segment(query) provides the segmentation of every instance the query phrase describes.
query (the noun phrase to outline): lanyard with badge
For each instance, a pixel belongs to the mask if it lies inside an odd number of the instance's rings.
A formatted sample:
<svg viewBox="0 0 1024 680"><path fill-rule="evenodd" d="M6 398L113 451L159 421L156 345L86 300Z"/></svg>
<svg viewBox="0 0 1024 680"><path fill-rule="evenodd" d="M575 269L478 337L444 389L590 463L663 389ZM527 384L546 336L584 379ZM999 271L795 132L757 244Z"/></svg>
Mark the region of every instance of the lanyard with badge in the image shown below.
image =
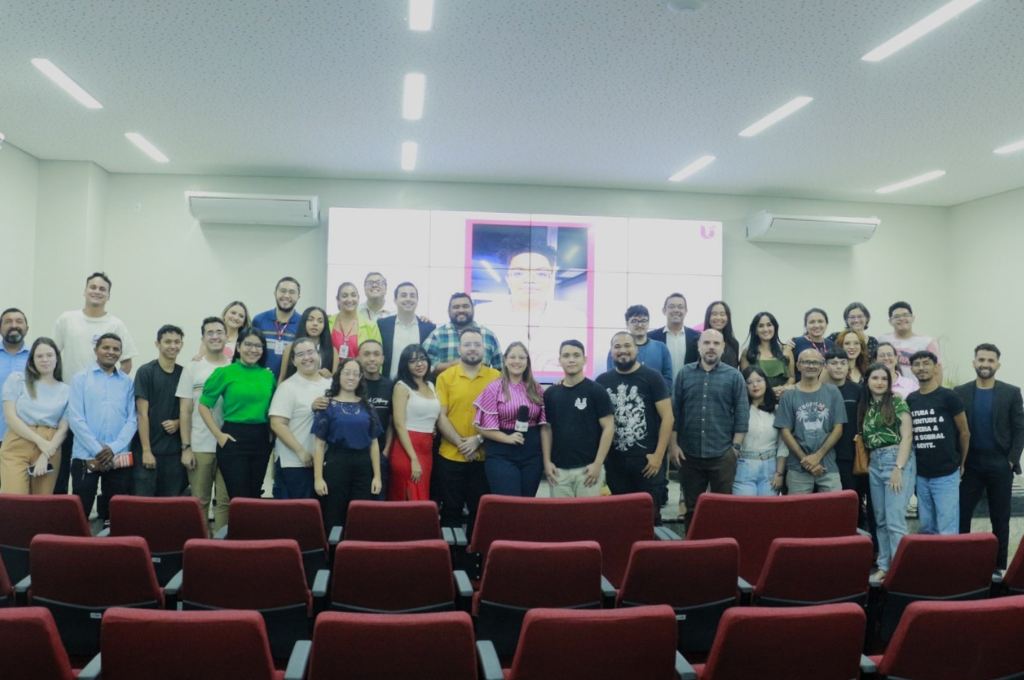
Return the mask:
<svg viewBox="0 0 1024 680"><path fill-rule="evenodd" d="M286 322L282 325L275 319L274 321L277 338L273 350L276 355L283 355L285 345L283 338L285 332L288 326L288 322Z"/></svg>

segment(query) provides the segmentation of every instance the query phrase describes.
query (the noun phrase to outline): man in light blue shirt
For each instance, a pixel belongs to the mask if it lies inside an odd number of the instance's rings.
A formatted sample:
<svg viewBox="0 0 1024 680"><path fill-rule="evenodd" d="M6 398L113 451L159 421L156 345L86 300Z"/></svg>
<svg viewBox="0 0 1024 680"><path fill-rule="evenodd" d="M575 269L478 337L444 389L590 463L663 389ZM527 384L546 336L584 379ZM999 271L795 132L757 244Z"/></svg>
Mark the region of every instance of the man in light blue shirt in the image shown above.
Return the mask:
<svg viewBox="0 0 1024 680"><path fill-rule="evenodd" d="M74 438L71 465L72 492L80 497L87 516L91 512L101 475L103 479L103 495L97 509L100 519L108 521L107 506L110 497L130 493L132 478L132 466L129 457L120 456L129 452L131 441L137 429L137 421L133 382L118 366L122 351L121 339L115 333L105 333L98 338L95 349L96 362L77 373L72 379L67 415Z"/></svg>
<svg viewBox="0 0 1024 680"><path fill-rule="evenodd" d="M25 339L28 329L27 319L21 310L14 308L9 308L0 313L0 338L2 338L2 348L0 348L0 388L12 372L24 372L29 355L29 350L25 345ZM0 441L6 435L7 425L4 416L0 412Z"/></svg>

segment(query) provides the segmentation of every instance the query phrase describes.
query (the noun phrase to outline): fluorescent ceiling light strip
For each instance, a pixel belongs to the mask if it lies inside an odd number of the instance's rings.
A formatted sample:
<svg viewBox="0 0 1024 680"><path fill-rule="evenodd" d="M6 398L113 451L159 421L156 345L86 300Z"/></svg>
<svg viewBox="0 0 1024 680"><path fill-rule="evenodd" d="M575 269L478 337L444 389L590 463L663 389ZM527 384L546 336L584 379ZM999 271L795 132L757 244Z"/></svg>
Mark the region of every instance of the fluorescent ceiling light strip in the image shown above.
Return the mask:
<svg viewBox="0 0 1024 680"><path fill-rule="evenodd" d="M691 176L710 164L717 158L711 155L705 155L696 160L669 178L670 182L679 182Z"/></svg>
<svg viewBox="0 0 1024 680"><path fill-rule="evenodd" d="M814 100L812 97L801 96L795 98L781 107L745 129L738 134L742 137L751 137L757 134L795 112Z"/></svg>
<svg viewBox="0 0 1024 680"><path fill-rule="evenodd" d="M1017 142L995 149L993 153L1000 154L1006 154L1023 149L1024 149L1024 140L1022 140Z"/></svg>
<svg viewBox="0 0 1024 680"><path fill-rule="evenodd" d="M434 0L410 0L409 5L409 29L416 31L430 31L432 27Z"/></svg>
<svg viewBox="0 0 1024 680"><path fill-rule="evenodd" d="M65 73L48 59L36 58L30 61L34 66L85 107L91 109L102 109L103 107L97 100L90 95Z"/></svg>
<svg viewBox="0 0 1024 680"><path fill-rule="evenodd" d="M170 161L162 152L140 134L133 132L125 133L126 137L141 150L154 160L161 163L166 163Z"/></svg>
<svg viewBox="0 0 1024 680"><path fill-rule="evenodd" d="M981 1L982 0L953 0L927 16L868 53L861 58L865 61L877 62L882 60L934 30Z"/></svg>
<svg viewBox="0 0 1024 680"><path fill-rule="evenodd" d="M943 176L947 173L942 170L935 170L913 178L884 187L877 189L875 193L883 194L887 194L926 182Z"/></svg>
<svg viewBox="0 0 1024 680"><path fill-rule="evenodd" d="M410 73L405 76L403 97L402 112L403 118L410 120L418 120L422 118L424 105L425 93L425 75L417 73Z"/></svg>
<svg viewBox="0 0 1024 680"><path fill-rule="evenodd" d="M405 142L402 144L401 155L401 168L405 171L411 171L415 169L417 161L418 151L418 144L415 142Z"/></svg>

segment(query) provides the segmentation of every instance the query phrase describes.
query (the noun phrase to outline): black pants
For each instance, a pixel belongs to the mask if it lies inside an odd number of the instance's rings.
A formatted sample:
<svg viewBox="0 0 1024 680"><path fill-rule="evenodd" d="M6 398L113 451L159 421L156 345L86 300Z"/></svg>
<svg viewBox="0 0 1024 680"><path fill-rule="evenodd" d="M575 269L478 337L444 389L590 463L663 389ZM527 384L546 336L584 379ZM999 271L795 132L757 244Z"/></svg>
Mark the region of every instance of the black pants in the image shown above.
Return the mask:
<svg viewBox="0 0 1024 680"><path fill-rule="evenodd" d="M71 465L67 464L72 460L73 445L74 439L73 433L69 429L66 437L61 446L61 462L60 469L56 472L57 476L53 493L56 495L67 495L69 492L69 486ZM89 509L85 510L88 514Z"/></svg>
<svg viewBox="0 0 1024 680"><path fill-rule="evenodd" d="M876 522L871 501L869 485L869 475L853 475L853 460L836 459L836 463L839 471L842 490L855 490L858 495L858 526L870 533L875 550L877 553L878 547L876 532Z"/></svg>
<svg viewBox="0 0 1024 680"><path fill-rule="evenodd" d="M973 513L983 493L987 496L989 514L993 532L998 541L997 567L1004 570L1007 566L1013 473L1006 456L999 453L970 450L966 459L964 474L959 487L960 499L960 533L970 533Z"/></svg>
<svg viewBox="0 0 1024 680"><path fill-rule="evenodd" d="M327 495L319 497L325 526L329 532L332 527L345 525L349 503L354 500L372 500L371 485L373 478L372 462L369 449L357 450L329 445L325 454L322 474L327 487Z"/></svg>
<svg viewBox="0 0 1024 680"><path fill-rule="evenodd" d="M271 451L269 436L269 428L266 423L252 424L225 422L221 428L224 433L232 436L236 441L228 441L224 447L218 446L216 451L218 469L222 475L229 498L260 498Z"/></svg>
<svg viewBox="0 0 1024 680"><path fill-rule="evenodd" d="M130 495L133 471L130 467L114 469L106 472L87 472L85 459L73 459L69 467L73 494L79 497L86 515L88 517L96 500L97 490L102 477L103 483L104 495L109 505L109 499L117 495ZM100 519L109 519L109 514L102 512L97 502L97 511Z"/></svg>
<svg viewBox="0 0 1024 680"><path fill-rule="evenodd" d="M685 524L688 529L699 496L706 491L731 495L737 471L738 453L731 449L717 458L704 458L688 457L682 463L680 474L681 493L684 497L687 510Z"/></svg>
<svg viewBox="0 0 1024 680"><path fill-rule="evenodd" d="M648 493L653 498L653 517L655 525L661 525L660 502L662 491L662 476L660 472L649 478L644 476L643 471L647 464L646 456L624 456L613 451L606 459L605 466L606 482L612 494L617 495L632 493Z"/></svg>
<svg viewBox="0 0 1024 680"><path fill-rule="evenodd" d="M442 526L453 527L461 526L463 508L468 506L467 535L471 536L475 522L480 499L490 491L485 469L485 465L482 461L466 462L458 462L439 456L434 459L435 466L432 472L432 481L436 479L441 500L440 519Z"/></svg>
<svg viewBox="0 0 1024 680"><path fill-rule="evenodd" d="M155 455L156 469L148 469L143 466L143 456L140 450L134 454L133 487L133 494L137 496L154 497L173 497L182 495L188 484L187 471L181 463L180 455L176 453Z"/></svg>

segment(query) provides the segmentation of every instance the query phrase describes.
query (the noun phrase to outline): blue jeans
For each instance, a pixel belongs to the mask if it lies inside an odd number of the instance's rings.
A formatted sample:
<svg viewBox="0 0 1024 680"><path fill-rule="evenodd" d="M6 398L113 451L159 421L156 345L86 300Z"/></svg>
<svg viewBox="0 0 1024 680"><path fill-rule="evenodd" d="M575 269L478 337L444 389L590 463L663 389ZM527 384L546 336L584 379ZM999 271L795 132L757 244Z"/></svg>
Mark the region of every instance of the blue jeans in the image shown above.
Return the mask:
<svg viewBox="0 0 1024 680"><path fill-rule="evenodd" d="M506 444L490 441L486 443L484 466L491 494L525 497L536 497L544 473L543 462L540 445L539 427L531 427L524 435L523 445Z"/></svg>
<svg viewBox="0 0 1024 680"><path fill-rule="evenodd" d="M876 520L879 551L877 561L879 570L888 571L899 542L907 533L906 513L910 498L914 491L916 474L916 461L912 453L902 473L902 486L900 492L893 492L888 486L898 456L898 445L870 451L869 480L872 503Z"/></svg>
<svg viewBox="0 0 1024 680"><path fill-rule="evenodd" d="M947 476L931 478L918 476L916 484L920 525L919 533L926 534L953 535L959 533L959 510L960 500L959 495L960 477L959 470Z"/></svg>
<svg viewBox="0 0 1024 680"><path fill-rule="evenodd" d="M737 467L733 485L733 494L739 496L775 496L779 493L771 488L771 481L776 469L776 458L772 457L765 460L740 457L737 462Z"/></svg>

